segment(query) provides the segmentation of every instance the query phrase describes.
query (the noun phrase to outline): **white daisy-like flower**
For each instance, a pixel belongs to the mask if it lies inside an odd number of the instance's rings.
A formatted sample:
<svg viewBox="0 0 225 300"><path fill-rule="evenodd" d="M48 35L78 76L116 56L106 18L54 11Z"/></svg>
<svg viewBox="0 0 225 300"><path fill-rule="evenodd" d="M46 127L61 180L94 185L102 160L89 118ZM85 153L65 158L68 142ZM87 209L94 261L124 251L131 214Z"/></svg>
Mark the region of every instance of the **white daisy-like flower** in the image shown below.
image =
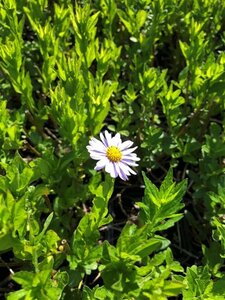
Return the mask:
<svg viewBox="0 0 225 300"><path fill-rule="evenodd" d="M133 144L133 142L129 140L122 142L119 132L113 138L107 130L103 133L100 133L100 137L101 141L95 138L91 139L87 148L91 158L98 161L95 167L95 170L100 170L104 168L106 172L110 174L111 177L115 178L119 176L124 181L128 180L128 176L132 174L137 175L129 166L139 166L136 162L141 159L133 152L137 147L130 148Z"/></svg>

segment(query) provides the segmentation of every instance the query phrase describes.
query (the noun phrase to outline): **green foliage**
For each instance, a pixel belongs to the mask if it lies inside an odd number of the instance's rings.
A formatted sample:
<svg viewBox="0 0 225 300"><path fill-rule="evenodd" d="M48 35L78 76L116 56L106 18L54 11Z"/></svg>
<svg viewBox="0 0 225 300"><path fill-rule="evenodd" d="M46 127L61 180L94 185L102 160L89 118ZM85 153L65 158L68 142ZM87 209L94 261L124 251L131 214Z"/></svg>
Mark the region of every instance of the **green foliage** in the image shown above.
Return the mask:
<svg viewBox="0 0 225 300"><path fill-rule="evenodd" d="M16 292L8 294L10 295L7 298L10 300L21 299L52 299L61 299L62 291L68 282L68 276L66 272L57 272L53 275L51 274L53 266L53 261L52 257L49 257L39 265L39 269L37 273L33 273L26 271L21 271L16 273L12 278L23 287L23 288Z"/></svg>
<svg viewBox="0 0 225 300"><path fill-rule="evenodd" d="M144 299L160 300L176 297L187 299L224 299L225 217L225 191L224 161L225 153L224 122L225 70L225 2L220 0L192 0L188 1L168 0L121 0L78 1L64 0L55 1L41 0L0 0L0 253L0 298L15 299ZM104 173L94 171L94 162L89 158L86 147L90 138L106 128L134 141L141 161L136 169L137 175L125 183L118 179L114 180Z"/></svg>
<svg viewBox="0 0 225 300"><path fill-rule="evenodd" d="M206 267L198 267L194 265L190 268L187 269L187 278L186 276L187 284L187 290L183 291L184 299L215 299L222 300L224 297L224 289L220 287L222 287L222 281L225 279L220 279L215 282L210 278L209 269Z"/></svg>
<svg viewBox="0 0 225 300"><path fill-rule="evenodd" d="M142 203L139 203L141 209L140 214L140 218L141 222L148 225L149 234L159 231L164 230L174 225L182 216L182 214L177 212L184 207L183 203L180 203L184 194L186 190L186 180L176 185L173 181L173 176L172 169L170 169L159 190L157 188L146 176L143 172L145 187L145 195Z"/></svg>
<svg viewBox="0 0 225 300"><path fill-rule="evenodd" d="M108 215L107 202L112 194L113 188L113 183L111 178L107 176L107 181L99 185L95 191L93 191L95 195L95 199L93 201L93 206L91 212L87 214L82 218L73 235L71 247L71 253L68 258L70 264L71 270L79 267L84 269L87 274L90 274L91 270L96 269L97 267L97 261L101 259L102 253L102 249L101 245L98 245L98 241L100 238L99 228L109 223L112 219L110 215Z"/></svg>

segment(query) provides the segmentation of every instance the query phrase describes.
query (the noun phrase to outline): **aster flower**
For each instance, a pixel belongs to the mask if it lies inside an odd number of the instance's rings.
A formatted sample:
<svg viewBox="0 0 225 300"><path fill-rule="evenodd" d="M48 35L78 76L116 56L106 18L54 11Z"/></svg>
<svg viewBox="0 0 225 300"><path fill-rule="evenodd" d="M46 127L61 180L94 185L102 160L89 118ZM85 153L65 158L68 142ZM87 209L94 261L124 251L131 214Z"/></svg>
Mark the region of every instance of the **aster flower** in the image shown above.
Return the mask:
<svg viewBox="0 0 225 300"><path fill-rule="evenodd" d="M100 133L100 137L101 141L95 138L91 139L87 148L91 158L98 161L95 167L95 170L100 170L104 168L106 172L110 174L111 177L115 178L119 176L123 181L128 180L128 176L132 174L137 175L129 166L139 166L136 162L141 159L133 152L137 147L130 148L133 144L133 142L129 140L122 142L119 132L113 138L108 131L103 132L105 133Z"/></svg>

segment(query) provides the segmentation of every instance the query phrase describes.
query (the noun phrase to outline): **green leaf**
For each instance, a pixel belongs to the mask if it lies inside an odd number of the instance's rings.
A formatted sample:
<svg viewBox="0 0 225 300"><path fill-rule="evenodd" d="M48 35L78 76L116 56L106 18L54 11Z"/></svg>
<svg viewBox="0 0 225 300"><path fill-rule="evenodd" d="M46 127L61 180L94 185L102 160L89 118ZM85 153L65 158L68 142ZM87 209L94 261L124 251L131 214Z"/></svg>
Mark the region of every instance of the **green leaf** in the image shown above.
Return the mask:
<svg viewBox="0 0 225 300"><path fill-rule="evenodd" d="M121 258L133 259L135 261L140 260L149 255L154 251L161 248L163 238L151 237L153 238L148 239L148 233L147 226L143 226L142 228L138 228L136 225L127 223L123 229L117 242L117 247L118 253Z"/></svg>
<svg viewBox="0 0 225 300"><path fill-rule="evenodd" d="M44 236L52 220L54 214L53 212L50 214L49 215L45 221L44 224L43 228L41 232L37 237L35 240L35 243L39 243L40 241Z"/></svg>
<svg viewBox="0 0 225 300"><path fill-rule="evenodd" d="M24 298L29 295L26 294L28 294L26 290L24 289L20 289L20 290L13 292L12 292L7 295L7 299L10 300L15 300L26 299Z"/></svg>
<svg viewBox="0 0 225 300"><path fill-rule="evenodd" d="M145 185L145 192L144 196L143 203L138 203L141 209L140 214L140 221L149 226L149 231L153 232L166 229L174 225L183 215L177 212L185 206L181 202L183 196L186 190L187 181L184 180L176 185L173 181L173 176L172 169L170 169L167 174L159 189L148 179L144 173L143 174L144 181Z"/></svg>

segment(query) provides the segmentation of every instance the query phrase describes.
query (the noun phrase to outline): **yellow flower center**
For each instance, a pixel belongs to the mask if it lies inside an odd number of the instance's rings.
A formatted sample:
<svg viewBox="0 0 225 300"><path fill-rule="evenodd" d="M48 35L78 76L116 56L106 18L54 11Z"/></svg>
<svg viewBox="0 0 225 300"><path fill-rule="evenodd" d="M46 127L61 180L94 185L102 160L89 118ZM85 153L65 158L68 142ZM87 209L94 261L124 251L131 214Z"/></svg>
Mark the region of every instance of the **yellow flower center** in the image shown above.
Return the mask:
<svg viewBox="0 0 225 300"><path fill-rule="evenodd" d="M116 162L120 161L122 157L122 153L118 147L114 146L111 146L107 148L106 155L110 161L115 162Z"/></svg>

